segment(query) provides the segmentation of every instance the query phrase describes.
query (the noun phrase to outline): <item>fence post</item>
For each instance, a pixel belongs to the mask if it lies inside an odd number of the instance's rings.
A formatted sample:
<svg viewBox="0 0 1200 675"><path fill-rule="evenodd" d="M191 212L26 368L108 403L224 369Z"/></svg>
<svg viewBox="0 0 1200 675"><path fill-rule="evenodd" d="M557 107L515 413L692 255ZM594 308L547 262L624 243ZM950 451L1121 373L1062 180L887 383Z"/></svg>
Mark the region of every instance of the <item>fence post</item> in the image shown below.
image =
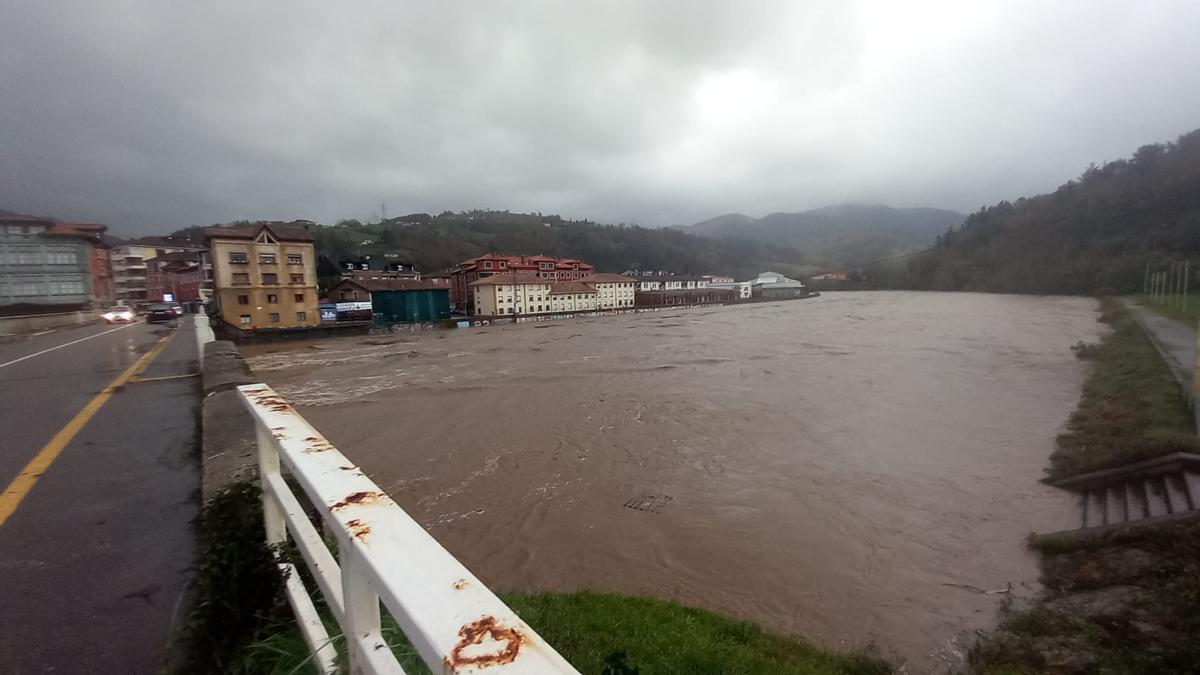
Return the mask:
<svg viewBox="0 0 1200 675"><path fill-rule="evenodd" d="M344 607L344 627L350 675L359 675L371 672L365 667L369 660L368 655L364 653L361 639L373 634L377 636L381 634L379 598L372 588L360 553L355 550L352 543L339 538L340 561Z"/></svg>
<svg viewBox="0 0 1200 675"><path fill-rule="evenodd" d="M256 433L259 477L266 541L269 545L282 544L286 539L286 522L281 509L267 489L267 477L280 474L280 460L274 437L261 421L256 420Z"/></svg>

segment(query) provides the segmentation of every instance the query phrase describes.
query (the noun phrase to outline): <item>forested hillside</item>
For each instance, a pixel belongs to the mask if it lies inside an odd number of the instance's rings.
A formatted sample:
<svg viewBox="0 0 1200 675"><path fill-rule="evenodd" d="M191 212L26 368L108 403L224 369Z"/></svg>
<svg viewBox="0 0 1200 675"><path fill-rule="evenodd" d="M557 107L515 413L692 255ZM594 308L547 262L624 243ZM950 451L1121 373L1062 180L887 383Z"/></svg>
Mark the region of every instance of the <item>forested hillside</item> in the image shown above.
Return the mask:
<svg viewBox="0 0 1200 675"><path fill-rule="evenodd" d="M1200 257L1200 129L1179 137L1174 143L1143 146L1130 158L1090 167L1077 179L1068 182L1053 193L996 204L970 215L962 226L944 234L931 252L910 259L905 270L874 270L876 279L893 285L927 289L1035 293L1083 294L1140 291L1147 265L1164 265L1170 260Z"/></svg>
<svg viewBox="0 0 1200 675"><path fill-rule="evenodd" d="M744 278L768 268L785 273L800 273L800 254L796 250L753 242L703 238L674 228L654 229L635 226L601 225L586 221L568 221L559 217L491 211L472 211L459 213L447 212L439 215L415 214L368 225L353 220L343 221L334 226L318 226L314 231L318 251L335 259L394 252L425 270L438 270L489 251L513 254L540 254L581 258L595 265L599 271L620 272L630 268L663 269L679 273L725 273Z"/></svg>
<svg viewBox="0 0 1200 675"><path fill-rule="evenodd" d="M700 235L726 238L730 237L795 248L801 251L804 261L825 269L835 269L921 250L933 244L938 235L963 222L964 216L958 212L929 208L896 208L880 205L845 204L800 212L776 212L757 219L741 214L728 214L692 225L692 231Z"/></svg>

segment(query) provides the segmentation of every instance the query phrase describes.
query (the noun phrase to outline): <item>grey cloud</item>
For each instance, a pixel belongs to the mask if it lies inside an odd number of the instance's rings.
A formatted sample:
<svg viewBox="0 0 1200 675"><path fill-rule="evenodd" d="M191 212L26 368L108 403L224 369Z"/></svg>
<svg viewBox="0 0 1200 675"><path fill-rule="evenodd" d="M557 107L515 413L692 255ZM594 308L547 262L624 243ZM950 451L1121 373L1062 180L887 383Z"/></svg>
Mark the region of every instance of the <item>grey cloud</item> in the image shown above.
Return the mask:
<svg viewBox="0 0 1200 675"><path fill-rule="evenodd" d="M1200 64L1200 46L1189 33L1200 21L1200 5L1190 2L836 2L633 2L396 3L379 0L348 5L316 2L212 3L114 2L8 3L0 16L0 208L105 222L119 232L136 233L243 218L363 218L385 199L391 212L498 207L655 225L690 222L731 210L759 214L851 200L964 209L1053 188L1092 162L1124 156L1143 143L1165 140L1200 125L1200 89L1191 85Z"/></svg>

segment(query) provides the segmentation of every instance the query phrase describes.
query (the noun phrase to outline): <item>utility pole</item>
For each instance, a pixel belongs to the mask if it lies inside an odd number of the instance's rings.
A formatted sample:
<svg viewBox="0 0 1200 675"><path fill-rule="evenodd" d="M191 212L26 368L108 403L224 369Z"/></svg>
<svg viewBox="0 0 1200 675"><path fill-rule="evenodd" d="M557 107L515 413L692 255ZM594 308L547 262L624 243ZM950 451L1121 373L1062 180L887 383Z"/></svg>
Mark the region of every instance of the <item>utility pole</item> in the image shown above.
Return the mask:
<svg viewBox="0 0 1200 675"><path fill-rule="evenodd" d="M1145 274L1144 278L1143 295L1149 295L1150 283L1150 263L1147 261Z"/></svg>

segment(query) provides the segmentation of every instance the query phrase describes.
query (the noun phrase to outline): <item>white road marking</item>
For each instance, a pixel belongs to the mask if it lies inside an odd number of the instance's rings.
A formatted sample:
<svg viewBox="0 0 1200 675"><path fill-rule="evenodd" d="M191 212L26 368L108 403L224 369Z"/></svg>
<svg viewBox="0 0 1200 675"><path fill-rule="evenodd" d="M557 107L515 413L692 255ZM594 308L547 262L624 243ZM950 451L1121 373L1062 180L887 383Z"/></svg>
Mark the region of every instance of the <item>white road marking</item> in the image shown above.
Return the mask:
<svg viewBox="0 0 1200 675"><path fill-rule="evenodd" d="M131 322L108 330L62 344L57 346L42 350L4 363L0 363L0 368L15 364L19 362L88 340L136 325L141 322Z"/></svg>

